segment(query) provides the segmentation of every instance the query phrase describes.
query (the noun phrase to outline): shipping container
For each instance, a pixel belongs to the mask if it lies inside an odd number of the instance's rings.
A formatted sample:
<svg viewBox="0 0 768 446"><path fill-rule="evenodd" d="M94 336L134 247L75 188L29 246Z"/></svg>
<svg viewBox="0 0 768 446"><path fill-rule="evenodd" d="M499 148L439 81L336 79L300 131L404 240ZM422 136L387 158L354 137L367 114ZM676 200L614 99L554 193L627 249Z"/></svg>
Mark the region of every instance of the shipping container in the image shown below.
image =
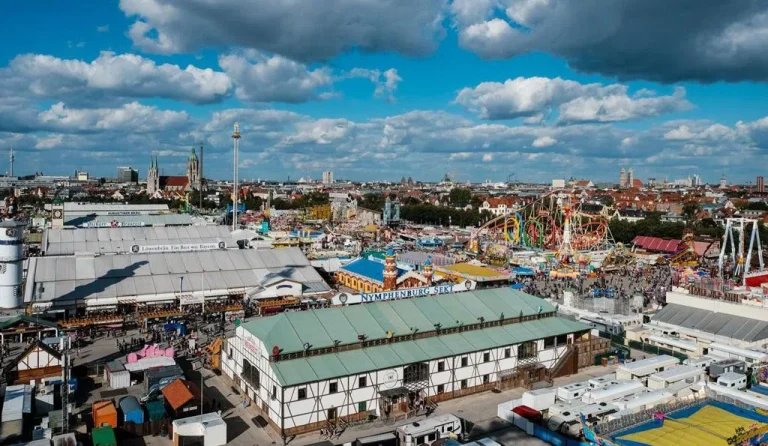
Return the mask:
<svg viewBox="0 0 768 446"><path fill-rule="evenodd" d="M117 446L116 436L112 427L107 426L102 427L94 428L92 432L92 438L93 446Z"/></svg>
<svg viewBox="0 0 768 446"><path fill-rule="evenodd" d="M146 407L148 415L149 420L154 422L155 421L163 420L166 416L165 406L163 401L151 401L146 403Z"/></svg>
<svg viewBox="0 0 768 446"><path fill-rule="evenodd" d="M166 382L166 384L171 382L178 378L183 378L184 376L182 369L177 365L172 365L174 366L149 369L145 371L144 376L143 389L145 393L153 387L156 387L161 381Z"/></svg>
<svg viewBox="0 0 768 446"><path fill-rule="evenodd" d="M110 426L113 428L117 428L117 411L113 403L108 400L93 402L92 409L92 414L95 427Z"/></svg>
<svg viewBox="0 0 768 446"><path fill-rule="evenodd" d="M175 440L177 437L199 437L202 432L203 441L206 446L223 446L227 444L227 425L218 413L210 413L209 414L199 415L187 418L176 420L173 423L173 436ZM182 445L182 440L177 442Z"/></svg>
<svg viewBox="0 0 768 446"><path fill-rule="evenodd" d="M25 428L32 411L32 386L28 385L16 385L6 387L5 400L3 406L0 428L0 442L7 444L11 442L20 440L24 434Z"/></svg>
<svg viewBox="0 0 768 446"><path fill-rule="evenodd" d="M534 409L538 411L546 410L554 404L557 390L558 389L550 388L540 389L525 392L522 397L523 405Z"/></svg>
<svg viewBox="0 0 768 446"><path fill-rule="evenodd" d="M112 389L118 389L130 387L130 373L123 364L117 361L111 361L106 364L104 371L104 379Z"/></svg>
<svg viewBox="0 0 768 446"><path fill-rule="evenodd" d="M131 395L120 399L119 404L123 417L123 421L132 423L141 424L144 422L144 412L137 399Z"/></svg>

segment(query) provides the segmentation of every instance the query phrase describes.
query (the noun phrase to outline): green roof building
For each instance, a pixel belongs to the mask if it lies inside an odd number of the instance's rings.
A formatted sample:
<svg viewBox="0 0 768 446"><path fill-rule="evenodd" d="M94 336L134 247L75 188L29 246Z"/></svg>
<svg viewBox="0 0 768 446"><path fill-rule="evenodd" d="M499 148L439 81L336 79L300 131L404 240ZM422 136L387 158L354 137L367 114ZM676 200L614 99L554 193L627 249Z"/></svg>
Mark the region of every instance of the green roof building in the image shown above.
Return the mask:
<svg viewBox="0 0 768 446"><path fill-rule="evenodd" d="M262 410L274 428L288 436L325 427L333 420L391 416L451 398L519 382L524 376L547 380L575 355L573 345L588 339L590 328L584 324L556 316L556 309L544 300L510 288L498 288L476 291L370 303L299 312L287 312L246 322L237 328L235 337L229 339L222 355L222 368Z"/></svg>

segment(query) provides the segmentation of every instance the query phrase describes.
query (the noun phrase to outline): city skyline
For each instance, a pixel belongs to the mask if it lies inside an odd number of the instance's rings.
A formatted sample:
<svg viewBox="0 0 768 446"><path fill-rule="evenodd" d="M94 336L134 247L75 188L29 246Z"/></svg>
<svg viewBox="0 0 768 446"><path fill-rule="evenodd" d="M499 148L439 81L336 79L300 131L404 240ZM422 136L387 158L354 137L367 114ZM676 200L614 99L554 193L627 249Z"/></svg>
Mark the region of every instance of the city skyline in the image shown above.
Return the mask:
<svg viewBox="0 0 768 446"><path fill-rule="evenodd" d="M116 166L134 166L145 180L150 156L158 157L167 175L184 174L190 148L205 144L205 177L232 179L231 125L241 122L240 177L276 180L310 176L317 180L328 170L337 178L361 181L397 181L403 176L438 182L446 172L458 172L458 182L505 181L508 177L545 183L554 178L580 178L617 184L619 169L633 167L635 179L679 179L698 174L705 183L717 184L724 171L730 183L754 184L768 158L768 109L761 100L768 91L768 55L762 50L766 35L760 32L768 7L744 0L723 9L712 1L698 2L695 14L684 5L638 0L607 6L593 1L578 8L559 0L482 1L478 0L347 2L345 8L307 7L300 16L283 4L258 0L182 3L165 0L123 0L115 3L87 0L74 7L56 2L7 4L0 23L11 37L0 48L0 171L10 171L9 154L13 147L17 175L39 171L63 176L80 169L97 176L113 176ZM608 19L584 28L582 22L596 14ZM685 27L669 17L686 17Z"/></svg>

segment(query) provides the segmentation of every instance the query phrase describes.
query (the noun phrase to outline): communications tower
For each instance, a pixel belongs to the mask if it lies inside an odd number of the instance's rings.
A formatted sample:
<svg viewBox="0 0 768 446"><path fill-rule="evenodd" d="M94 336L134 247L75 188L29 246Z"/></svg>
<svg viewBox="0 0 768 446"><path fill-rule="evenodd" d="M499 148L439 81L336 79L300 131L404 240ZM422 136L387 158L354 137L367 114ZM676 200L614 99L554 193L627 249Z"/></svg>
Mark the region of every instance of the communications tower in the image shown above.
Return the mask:
<svg viewBox="0 0 768 446"><path fill-rule="evenodd" d="M234 170L233 181L233 210L232 208L233 216L232 229L234 232L237 228L238 200L239 196L238 179L238 157L240 133L239 128L239 123L234 123L234 130L232 135L233 141Z"/></svg>

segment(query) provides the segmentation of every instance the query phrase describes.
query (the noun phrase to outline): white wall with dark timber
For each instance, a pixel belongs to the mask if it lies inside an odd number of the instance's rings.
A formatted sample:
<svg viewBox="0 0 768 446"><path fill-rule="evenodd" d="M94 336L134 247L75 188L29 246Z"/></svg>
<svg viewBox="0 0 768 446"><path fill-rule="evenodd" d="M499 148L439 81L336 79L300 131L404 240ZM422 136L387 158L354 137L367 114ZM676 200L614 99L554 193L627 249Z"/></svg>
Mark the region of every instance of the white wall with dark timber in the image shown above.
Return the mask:
<svg viewBox="0 0 768 446"><path fill-rule="evenodd" d="M289 429L328 420L329 410L333 411L337 417L345 417L359 413L362 409L378 416L383 416L379 406L379 392L404 386L405 369L409 364L396 367L288 386L282 389L271 367L271 353L261 341L239 326L234 337L228 339L222 354L222 368L225 374L236 382L241 390L249 396L276 426ZM500 372L513 369L518 365L518 347L522 344L516 344L425 361L428 367L428 377L423 389L428 397L443 393L455 392L497 381ZM560 357L566 352L567 344L573 342L573 333L565 337L566 342L559 343L551 338L536 340L536 361L551 369ZM242 377L244 359L258 368L260 389L256 389ZM360 377L365 377L364 386L360 386ZM466 358L466 366L462 362L462 358Z"/></svg>

